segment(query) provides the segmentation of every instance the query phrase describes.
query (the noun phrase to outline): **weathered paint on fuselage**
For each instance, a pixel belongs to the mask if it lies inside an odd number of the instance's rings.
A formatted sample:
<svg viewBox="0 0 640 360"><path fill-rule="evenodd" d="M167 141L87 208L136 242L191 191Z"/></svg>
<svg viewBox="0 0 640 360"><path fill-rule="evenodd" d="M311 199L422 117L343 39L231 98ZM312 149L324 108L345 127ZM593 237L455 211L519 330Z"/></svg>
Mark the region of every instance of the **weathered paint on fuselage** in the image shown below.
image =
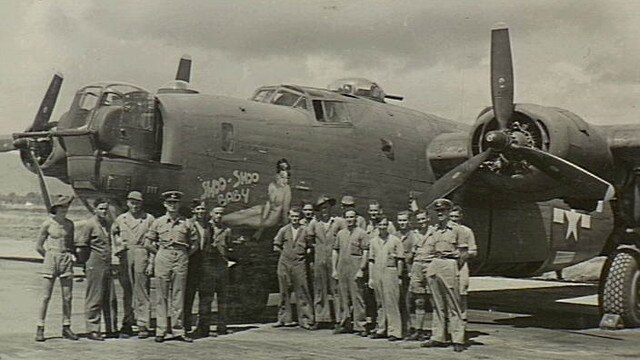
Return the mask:
<svg viewBox="0 0 640 360"><path fill-rule="evenodd" d="M346 194L354 196L363 215L368 200L377 199L389 216L407 208L410 193L417 195L429 188L436 178L426 157L426 148L435 137L444 133L469 132L468 126L393 105L331 93L326 95L345 102L350 115L351 123L329 123L317 121L312 112L301 109L217 96L194 94L158 94L164 128L161 162L143 162L106 156L98 160L93 156L68 156L70 169L84 169L87 178L102 186L95 189L74 186L80 195L86 198L105 194L121 202L127 191L135 189L143 191L148 210L157 215L163 212L160 194L164 191L176 189L185 192L185 199L203 199L210 206L225 205L228 213L253 212L254 216L263 217L268 208L270 183L275 181L277 160L286 159L291 166L289 184L292 205L298 204L304 199L313 200L323 193L338 198ZM493 204L488 200L465 207L468 224L475 230L480 253L473 265L475 272L508 275L525 275L567 266L598 254L612 228L611 211L607 205L603 213L590 213L590 228L577 228L579 238L560 236L567 226L554 220L554 213L570 209L560 201L537 203ZM237 234L256 235L256 225L237 226ZM269 244L271 234L277 229L276 225L260 233L262 244ZM281 213L277 224L284 223L286 214ZM269 251L270 247L258 246L258 252ZM264 254L263 259L272 258L272 254ZM188 211L188 200L183 210Z"/></svg>

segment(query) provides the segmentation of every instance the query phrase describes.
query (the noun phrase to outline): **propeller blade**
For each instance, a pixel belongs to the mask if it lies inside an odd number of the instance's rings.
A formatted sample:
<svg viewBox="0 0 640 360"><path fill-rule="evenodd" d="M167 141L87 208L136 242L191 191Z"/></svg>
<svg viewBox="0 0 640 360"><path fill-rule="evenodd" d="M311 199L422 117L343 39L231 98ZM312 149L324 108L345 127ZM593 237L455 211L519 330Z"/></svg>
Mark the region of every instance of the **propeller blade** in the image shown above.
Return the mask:
<svg viewBox="0 0 640 360"><path fill-rule="evenodd" d="M35 168L38 177L41 194L43 198L45 206L46 206L47 212L51 212L51 201L42 170L40 166L32 149L30 147L26 152L29 157L31 162Z"/></svg>
<svg viewBox="0 0 640 360"><path fill-rule="evenodd" d="M492 150L489 149L467 160L444 175L434 183L430 190L419 198L419 202L426 206L435 200L446 196L465 183L466 181L478 168L492 154Z"/></svg>
<svg viewBox="0 0 640 360"><path fill-rule="evenodd" d="M633 214L634 220L635 220L637 224L640 220L640 178L637 176L635 176L634 183L634 196L633 200L634 200Z"/></svg>
<svg viewBox="0 0 640 360"><path fill-rule="evenodd" d="M492 30L491 41L491 83L492 103L495 116L499 124L500 129L505 129L508 121L512 116L514 109L514 84L512 60L508 28L504 27L499 27Z"/></svg>
<svg viewBox="0 0 640 360"><path fill-rule="evenodd" d="M595 200L602 200L606 202L612 199L615 194L613 185L588 171L566 160L559 157L535 148L512 145L510 150L512 151L551 177L567 185L573 189L579 189L579 191L571 195L572 198Z"/></svg>
<svg viewBox="0 0 640 360"><path fill-rule="evenodd" d="M63 78L62 74L56 72L51 81L49 87L41 103L38 111L31 126L25 131L42 131L46 129L53 110L62 84Z"/></svg>
<svg viewBox="0 0 640 360"><path fill-rule="evenodd" d="M15 150L14 144L13 143L14 141L12 137L0 136L0 153Z"/></svg>
<svg viewBox="0 0 640 360"><path fill-rule="evenodd" d="M175 80L181 80L186 82L190 82L191 66L192 60L191 62L191 57L188 55L183 55L183 56L180 60Z"/></svg>

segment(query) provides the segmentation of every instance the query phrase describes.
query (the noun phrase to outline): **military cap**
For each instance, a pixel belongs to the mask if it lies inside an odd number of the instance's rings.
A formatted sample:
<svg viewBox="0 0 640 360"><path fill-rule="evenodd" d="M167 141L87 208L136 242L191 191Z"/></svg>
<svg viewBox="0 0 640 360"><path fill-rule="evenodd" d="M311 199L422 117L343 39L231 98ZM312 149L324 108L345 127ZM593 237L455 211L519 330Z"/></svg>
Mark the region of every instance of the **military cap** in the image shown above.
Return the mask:
<svg viewBox="0 0 640 360"><path fill-rule="evenodd" d="M336 201L335 199L323 194L318 199L315 204L315 208L319 208L324 205L327 204L330 206L331 206L335 205Z"/></svg>
<svg viewBox="0 0 640 360"><path fill-rule="evenodd" d="M143 198L141 192L137 191L132 191L128 194L127 199L128 200L132 200L143 201Z"/></svg>
<svg viewBox="0 0 640 360"><path fill-rule="evenodd" d="M179 191L167 191L161 194L164 199L164 201L171 202L178 202L182 200L183 193Z"/></svg>
<svg viewBox="0 0 640 360"><path fill-rule="evenodd" d="M346 195L342 197L341 202L342 205L355 205L355 201L353 197L348 195Z"/></svg>
<svg viewBox="0 0 640 360"><path fill-rule="evenodd" d="M68 206L73 200L73 196L65 195L59 194L61 195L56 195L52 201L51 202L51 210L52 212L55 207L62 206Z"/></svg>
<svg viewBox="0 0 640 360"><path fill-rule="evenodd" d="M194 210L199 207L205 207L206 209L206 202L200 199L192 199L192 209L194 209Z"/></svg>
<svg viewBox="0 0 640 360"><path fill-rule="evenodd" d="M450 200L442 198L441 199L437 199L433 201L432 205L436 211L443 210L449 210L453 207L453 203Z"/></svg>

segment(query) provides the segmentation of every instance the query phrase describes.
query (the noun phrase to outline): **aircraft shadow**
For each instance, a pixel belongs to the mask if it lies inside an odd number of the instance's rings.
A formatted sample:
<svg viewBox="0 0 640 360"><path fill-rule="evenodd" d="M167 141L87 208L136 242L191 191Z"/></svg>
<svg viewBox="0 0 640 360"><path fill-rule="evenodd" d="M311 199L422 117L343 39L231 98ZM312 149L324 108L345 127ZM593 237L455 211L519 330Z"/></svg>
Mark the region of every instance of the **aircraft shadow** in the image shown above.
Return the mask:
<svg viewBox="0 0 640 360"><path fill-rule="evenodd" d="M550 329L579 330L598 327L600 319L598 306L560 303L556 300L592 295L597 293L597 287L584 285L530 289L505 290L472 292L469 296L469 309L514 314L514 316L506 318L498 318L490 321L497 324L510 325L516 327L536 327ZM484 321L469 314L470 323L476 322L480 323Z"/></svg>

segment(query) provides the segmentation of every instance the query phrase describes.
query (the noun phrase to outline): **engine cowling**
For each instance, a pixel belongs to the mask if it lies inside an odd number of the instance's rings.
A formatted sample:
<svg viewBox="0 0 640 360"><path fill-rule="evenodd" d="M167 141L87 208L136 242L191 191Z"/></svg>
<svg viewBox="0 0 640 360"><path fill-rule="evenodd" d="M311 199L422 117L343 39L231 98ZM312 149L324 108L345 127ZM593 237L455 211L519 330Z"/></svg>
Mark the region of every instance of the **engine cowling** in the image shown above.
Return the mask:
<svg viewBox="0 0 640 360"><path fill-rule="evenodd" d="M505 129L499 131L499 125L491 108L482 111L471 134L471 155L477 155L491 148L497 150L495 154L482 164L476 175L484 187L509 196L511 200L534 201L542 201L560 197L571 202L571 195L581 189L570 188L538 169L509 149L511 145L536 148L566 160L606 179L613 177L613 160L605 135L572 112L563 109L532 104L516 104L514 112Z"/></svg>

